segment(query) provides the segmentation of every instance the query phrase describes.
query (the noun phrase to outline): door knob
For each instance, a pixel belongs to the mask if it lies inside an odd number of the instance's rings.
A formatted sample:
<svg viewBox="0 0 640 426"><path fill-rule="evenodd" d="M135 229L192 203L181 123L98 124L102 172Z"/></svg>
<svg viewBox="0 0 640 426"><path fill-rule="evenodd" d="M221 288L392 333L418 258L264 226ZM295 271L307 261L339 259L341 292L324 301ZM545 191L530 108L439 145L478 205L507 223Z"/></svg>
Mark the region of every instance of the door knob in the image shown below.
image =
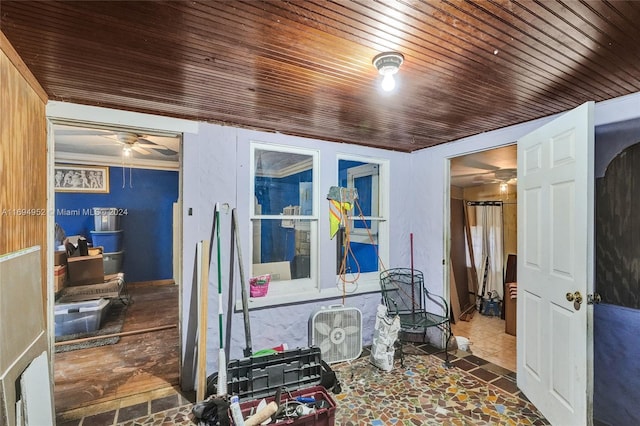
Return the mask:
<svg viewBox="0 0 640 426"><path fill-rule="evenodd" d="M578 291L574 292L576 293L566 293L566 299L574 304L574 308L575 310L579 310L582 302L583 300L581 293Z"/></svg>

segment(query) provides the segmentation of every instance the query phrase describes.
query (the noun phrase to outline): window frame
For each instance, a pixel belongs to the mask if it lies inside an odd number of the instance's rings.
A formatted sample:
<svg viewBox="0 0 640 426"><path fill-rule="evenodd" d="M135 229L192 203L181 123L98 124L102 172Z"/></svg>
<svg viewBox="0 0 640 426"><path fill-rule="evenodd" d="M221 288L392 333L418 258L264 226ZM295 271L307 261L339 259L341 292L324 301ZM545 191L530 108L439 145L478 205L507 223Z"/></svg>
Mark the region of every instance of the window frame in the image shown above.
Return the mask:
<svg viewBox="0 0 640 426"><path fill-rule="evenodd" d="M390 241L389 228L389 214L390 184L389 180L390 172L390 161L387 159L350 154L338 154L336 158L336 176L338 183L340 180L340 161L353 161L362 163L366 163L359 166L363 169L354 177L363 177L367 175L366 168L372 165L378 165L377 182L372 180L372 189L377 185L378 191L377 195L378 207L378 216L365 216L366 220L373 222L377 225L378 255L383 265L376 259L378 267L377 271L361 273L356 285L361 291L366 288L375 289L379 289L379 276L382 271L383 266L389 264ZM357 231L352 226L352 242L360 242L364 241L369 242L369 237L367 231L362 229ZM348 216L350 220L360 220L356 210L352 216ZM335 274L337 284L342 282L339 275ZM337 256L337 251L333 256ZM372 224L372 233L374 227ZM372 194L372 199L375 198Z"/></svg>
<svg viewBox="0 0 640 426"><path fill-rule="evenodd" d="M318 276L319 246L318 230L319 224L318 210L319 198L319 150L261 142L251 141L250 146L250 196L249 217L251 226L250 237L250 250L251 256L249 264L250 270L249 276L253 276L254 228L256 221L267 220L275 220L286 223L294 223L300 220L309 221L310 252L309 257L310 267L310 277L270 282L268 292L264 297L250 299L258 306L268 306L286 303L288 299L295 298L299 300L304 300L310 298L319 293L320 289ZM311 156L312 194L312 211L310 215L295 214L291 215L277 214L264 214L256 212L256 193L255 189L256 177L256 152L260 150L288 154Z"/></svg>

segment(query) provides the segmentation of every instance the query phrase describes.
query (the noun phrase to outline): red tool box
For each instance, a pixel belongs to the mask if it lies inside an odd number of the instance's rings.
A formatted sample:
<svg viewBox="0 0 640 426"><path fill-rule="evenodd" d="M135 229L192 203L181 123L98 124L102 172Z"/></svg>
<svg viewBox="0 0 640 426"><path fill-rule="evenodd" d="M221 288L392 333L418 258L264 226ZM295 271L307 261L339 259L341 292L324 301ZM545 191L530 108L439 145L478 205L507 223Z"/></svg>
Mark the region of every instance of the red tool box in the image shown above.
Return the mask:
<svg viewBox="0 0 640 426"><path fill-rule="evenodd" d="M323 386L315 386L306 389L302 389L290 392L283 391L281 394L280 405L283 409L284 416L274 423L268 423L272 425L315 426L333 426L335 422L336 403ZM248 419L255 411L261 399L257 399L239 403L244 418ZM307 414L299 415L295 413L298 406L313 407L304 409ZM302 404L297 398L307 401L314 399L315 403ZM272 396L265 399L267 403L274 401L274 397ZM290 417L285 415L291 413Z"/></svg>

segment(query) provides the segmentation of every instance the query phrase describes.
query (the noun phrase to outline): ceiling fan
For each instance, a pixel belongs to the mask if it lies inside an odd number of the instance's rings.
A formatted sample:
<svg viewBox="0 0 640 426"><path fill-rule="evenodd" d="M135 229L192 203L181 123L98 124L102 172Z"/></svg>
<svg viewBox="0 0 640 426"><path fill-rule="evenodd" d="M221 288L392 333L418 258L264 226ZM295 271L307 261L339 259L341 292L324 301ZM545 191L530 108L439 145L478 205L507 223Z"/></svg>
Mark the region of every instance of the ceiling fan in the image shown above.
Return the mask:
<svg viewBox="0 0 640 426"><path fill-rule="evenodd" d="M79 151L91 146L121 146L123 156L131 156L134 152L146 156L156 153L166 157L174 157L178 155L179 138L175 135L152 135L142 134L134 131L104 128L85 128L68 125L56 125L54 129L57 147L59 143L62 149L73 150L74 145Z"/></svg>
<svg viewBox="0 0 640 426"><path fill-rule="evenodd" d="M178 154L174 150L155 142L151 141L148 136L141 135L130 132L114 132L115 140L122 145L123 155L127 156L131 155L131 151L135 151L143 155L149 155L152 153L148 150L151 149L163 155L171 156ZM104 136L110 138L112 136Z"/></svg>
<svg viewBox="0 0 640 426"><path fill-rule="evenodd" d="M474 176L473 180L479 183L515 183L517 180L517 169L513 168L505 168L472 175Z"/></svg>
<svg viewBox="0 0 640 426"><path fill-rule="evenodd" d="M122 144L122 152L124 156L130 156L133 150L143 155L149 155L152 153L148 150L151 149L165 156L172 156L177 154L177 152L170 148L150 140L148 136L126 131L117 131L110 135L102 135L105 137L114 140L118 143Z"/></svg>

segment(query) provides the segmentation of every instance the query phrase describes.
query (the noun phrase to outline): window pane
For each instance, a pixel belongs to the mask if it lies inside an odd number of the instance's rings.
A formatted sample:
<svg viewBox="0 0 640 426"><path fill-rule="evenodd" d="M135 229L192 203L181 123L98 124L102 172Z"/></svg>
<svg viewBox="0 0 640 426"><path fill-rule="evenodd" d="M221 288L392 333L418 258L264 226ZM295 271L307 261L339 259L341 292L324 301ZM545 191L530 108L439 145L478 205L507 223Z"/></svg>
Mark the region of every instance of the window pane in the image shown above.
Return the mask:
<svg viewBox="0 0 640 426"><path fill-rule="evenodd" d="M255 214L260 215L313 215L313 175L312 171L313 159L311 155L256 149L254 156L254 193L257 204Z"/></svg>
<svg viewBox="0 0 640 426"><path fill-rule="evenodd" d="M254 254L252 276L270 273L272 281L286 280L310 277L310 252L311 248L310 235L311 220L265 219L256 219L252 221Z"/></svg>
<svg viewBox="0 0 640 426"><path fill-rule="evenodd" d="M353 241L353 236L349 243L349 247L346 265L345 272L349 274L372 272L378 271L378 240L377 235L371 234L372 241L367 235L367 239L358 239L362 242ZM344 257L344 248L341 252Z"/></svg>
<svg viewBox="0 0 640 426"><path fill-rule="evenodd" d="M348 160L339 160L338 164L339 174L339 186L357 189L358 198L352 210L348 214L352 217L352 221L343 231L342 245L338 247L338 256L342 259L347 259L343 269L345 273L353 274L378 271L378 220L363 219L359 216L372 217L379 217L379 201L380 197L379 190L379 164Z"/></svg>

